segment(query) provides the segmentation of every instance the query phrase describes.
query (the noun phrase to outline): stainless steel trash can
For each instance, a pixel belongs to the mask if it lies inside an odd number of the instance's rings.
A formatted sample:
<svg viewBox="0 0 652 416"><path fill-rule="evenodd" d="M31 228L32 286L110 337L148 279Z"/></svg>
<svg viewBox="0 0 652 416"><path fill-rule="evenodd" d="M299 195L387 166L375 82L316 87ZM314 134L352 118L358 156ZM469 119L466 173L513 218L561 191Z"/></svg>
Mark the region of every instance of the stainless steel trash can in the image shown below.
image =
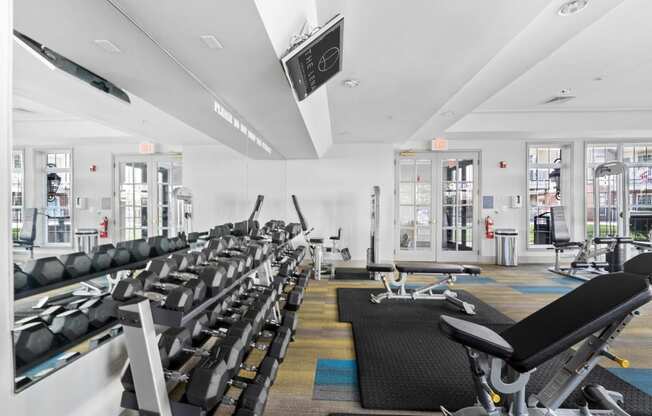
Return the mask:
<svg viewBox="0 0 652 416"><path fill-rule="evenodd" d="M77 250L85 253L90 254L93 248L95 248L98 244L98 230L90 228L80 228L75 231L75 235L77 243Z"/></svg>
<svg viewBox="0 0 652 416"><path fill-rule="evenodd" d="M496 264L504 266L518 266L518 232L514 229L495 229L496 243Z"/></svg>

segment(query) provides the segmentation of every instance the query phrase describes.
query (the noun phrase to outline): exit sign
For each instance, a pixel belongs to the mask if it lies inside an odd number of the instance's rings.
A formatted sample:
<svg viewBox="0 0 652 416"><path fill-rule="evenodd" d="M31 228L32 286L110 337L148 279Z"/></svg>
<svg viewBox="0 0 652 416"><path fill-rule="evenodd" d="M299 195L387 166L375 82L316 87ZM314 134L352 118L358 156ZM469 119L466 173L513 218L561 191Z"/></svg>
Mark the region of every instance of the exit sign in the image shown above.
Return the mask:
<svg viewBox="0 0 652 416"><path fill-rule="evenodd" d="M448 140L444 138L437 138L432 140L431 145L431 150L434 151L443 151L448 150Z"/></svg>

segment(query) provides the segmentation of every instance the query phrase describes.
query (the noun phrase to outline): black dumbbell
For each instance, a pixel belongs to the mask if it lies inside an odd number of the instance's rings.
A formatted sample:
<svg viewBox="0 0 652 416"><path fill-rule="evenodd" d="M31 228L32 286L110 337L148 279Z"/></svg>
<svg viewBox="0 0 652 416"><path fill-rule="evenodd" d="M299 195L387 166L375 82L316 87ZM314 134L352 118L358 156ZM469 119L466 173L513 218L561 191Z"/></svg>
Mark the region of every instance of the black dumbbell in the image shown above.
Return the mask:
<svg viewBox="0 0 652 416"><path fill-rule="evenodd" d="M49 329L64 342L67 341L73 341L83 336L88 330L89 324L89 320L87 316L79 310L67 310L53 316L49 325Z"/></svg>
<svg viewBox="0 0 652 416"><path fill-rule="evenodd" d="M20 363L24 364L32 362L50 350L55 341L55 336L45 323L38 320L19 325L13 330L14 338L14 349L16 356Z"/></svg>
<svg viewBox="0 0 652 416"><path fill-rule="evenodd" d="M91 258L87 256L84 252L78 252L60 256L60 260L64 266L65 272L66 277L73 278L85 275L91 273L92 265Z"/></svg>
<svg viewBox="0 0 652 416"><path fill-rule="evenodd" d="M122 246L116 247L112 244L103 244L93 248L91 259L97 264L101 263L102 268L100 268L96 265L93 267L98 271L104 270L110 267L117 267L125 265L132 261L132 254L126 246ZM106 258L107 255L109 259L109 266L105 266Z"/></svg>
<svg viewBox="0 0 652 416"><path fill-rule="evenodd" d="M185 255L174 255L172 258L151 260L147 266L147 270L153 272L160 278L162 283L168 283L179 284L193 289L194 295L195 303L201 302L205 298L208 293L202 289L202 293L196 289L205 286L211 297L215 296L221 292L225 286L227 281L224 268L219 266L211 266L194 269L189 269L189 263ZM197 280L203 281L203 284L198 283Z"/></svg>
<svg viewBox="0 0 652 416"><path fill-rule="evenodd" d="M150 247L150 256L152 257L161 256L169 252L175 250L171 246L169 241L167 237L161 236L156 236L148 238L147 242Z"/></svg>
<svg viewBox="0 0 652 416"><path fill-rule="evenodd" d="M146 269L139 274L139 277L143 282L145 290L150 290L167 292L168 291L175 287L184 287L190 289L192 292L193 298L192 300L195 305L203 302L206 298L208 292L208 288L205 282L201 279L196 278L196 276L190 279L172 279L168 274L168 278L162 279L152 270Z"/></svg>
<svg viewBox="0 0 652 416"><path fill-rule="evenodd" d="M14 269L13 273L14 279L14 292L18 292L25 289L29 287L29 282L28 275L24 272L22 270L17 264L14 264Z"/></svg>
<svg viewBox="0 0 652 416"><path fill-rule="evenodd" d="M89 257L91 258L91 267L94 272L98 272L106 270L112 267L112 258L108 252L96 251L92 251Z"/></svg>
<svg viewBox="0 0 652 416"><path fill-rule="evenodd" d="M94 297L96 298L89 299L78 305L78 309L87 316L89 325L95 328L102 328L112 318L114 313L112 305L102 297Z"/></svg>
<svg viewBox="0 0 652 416"><path fill-rule="evenodd" d="M58 258L54 257L46 257L35 260L29 261L22 266L22 271L27 274L30 286L37 287L46 286L60 281L64 278L65 270L64 266Z"/></svg>
<svg viewBox="0 0 652 416"><path fill-rule="evenodd" d="M211 353L211 355L200 362L191 372L188 379L185 396L188 402L207 410L211 410L221 403L233 405L237 403L242 408L258 411L263 408L266 401L266 392L262 398L262 402L256 399L261 394L252 394L254 389L240 402L225 395L227 389L231 386L242 388L246 391L256 385L268 390L273 382L272 378L261 371L251 380L244 381L240 379L234 379L234 369L230 369L228 364L223 360L218 359L221 343ZM272 358L265 367L274 368L275 373L279 363L274 364ZM261 364L260 370L264 369Z"/></svg>
<svg viewBox="0 0 652 416"><path fill-rule="evenodd" d="M148 243L145 239L137 239L128 241L118 242L116 245L117 248L124 248L128 250L130 254L130 262L135 262L144 260L150 257L151 248Z"/></svg>
<svg viewBox="0 0 652 416"><path fill-rule="evenodd" d="M112 293L113 300L122 302L127 301L139 295L146 297L152 301L158 303L162 308L186 313L193 309L193 293L191 289L181 286L168 287L169 290L162 289L165 293L156 292L152 291L153 287L149 276L144 276L140 278L144 273L152 273L144 270L140 275L135 278L124 279L118 282Z"/></svg>

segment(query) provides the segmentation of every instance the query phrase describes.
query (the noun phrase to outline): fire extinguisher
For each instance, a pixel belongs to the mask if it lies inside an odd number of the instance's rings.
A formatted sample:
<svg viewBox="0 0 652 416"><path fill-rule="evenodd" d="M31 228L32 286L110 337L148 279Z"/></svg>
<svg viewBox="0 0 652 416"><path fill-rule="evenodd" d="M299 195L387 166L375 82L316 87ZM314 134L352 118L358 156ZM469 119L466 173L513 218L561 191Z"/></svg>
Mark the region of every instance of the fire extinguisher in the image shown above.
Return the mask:
<svg viewBox="0 0 652 416"><path fill-rule="evenodd" d="M100 230L99 237L102 238L108 238L108 231L109 221L108 217L105 216L100 223Z"/></svg>
<svg viewBox="0 0 652 416"><path fill-rule="evenodd" d="M494 220L489 216L488 215L485 219L485 235L487 239L493 239L494 237Z"/></svg>

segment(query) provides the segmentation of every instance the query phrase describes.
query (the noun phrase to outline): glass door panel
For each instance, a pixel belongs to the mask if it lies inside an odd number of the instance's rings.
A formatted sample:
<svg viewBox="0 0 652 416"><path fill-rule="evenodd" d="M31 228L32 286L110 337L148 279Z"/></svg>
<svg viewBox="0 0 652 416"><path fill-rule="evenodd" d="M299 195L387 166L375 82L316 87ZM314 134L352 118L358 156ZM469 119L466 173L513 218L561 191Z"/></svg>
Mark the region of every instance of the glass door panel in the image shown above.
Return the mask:
<svg viewBox="0 0 652 416"><path fill-rule="evenodd" d="M399 227L398 238L398 257L408 260L434 256L432 240L432 214L432 179L433 175L432 160L424 158L406 158L398 161L398 223Z"/></svg>
<svg viewBox="0 0 652 416"><path fill-rule="evenodd" d="M447 252L468 252L474 250L474 230L476 222L476 212L474 204L475 200L474 194L476 190L475 183L475 157L469 157L453 154L443 155L440 161L441 183L441 219L440 224L441 234L441 241L439 245L440 256Z"/></svg>
<svg viewBox="0 0 652 416"><path fill-rule="evenodd" d="M149 203L148 174L147 170L149 165L145 162L120 162L118 166L119 174L119 219L120 229L119 240L130 240L148 237Z"/></svg>
<svg viewBox="0 0 652 416"><path fill-rule="evenodd" d="M72 172L71 153L67 151L46 152L46 200L45 211L46 215L45 222L46 231L45 236L45 243L48 245L72 245Z"/></svg>
<svg viewBox="0 0 652 416"><path fill-rule="evenodd" d="M473 152L419 153L415 156L399 157L397 163L396 233L397 237L396 256L397 260L432 261L470 261L477 260L476 228L477 224L477 166L478 154Z"/></svg>

